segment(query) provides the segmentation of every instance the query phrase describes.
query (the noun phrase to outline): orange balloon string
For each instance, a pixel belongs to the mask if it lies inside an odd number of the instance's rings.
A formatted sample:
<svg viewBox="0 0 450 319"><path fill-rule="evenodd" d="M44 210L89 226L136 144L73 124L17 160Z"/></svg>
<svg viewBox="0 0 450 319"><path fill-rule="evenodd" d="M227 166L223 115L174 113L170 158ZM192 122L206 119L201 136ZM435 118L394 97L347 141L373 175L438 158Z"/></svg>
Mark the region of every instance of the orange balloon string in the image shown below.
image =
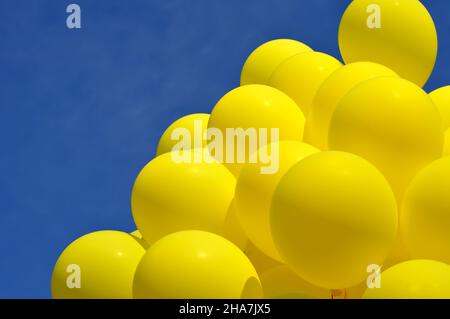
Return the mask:
<svg viewBox="0 0 450 319"><path fill-rule="evenodd" d="M341 299L336 297L338 297L343 295L343 299L348 299L348 294L347 289L339 290L341 289L332 289L331 292L331 299Z"/></svg>

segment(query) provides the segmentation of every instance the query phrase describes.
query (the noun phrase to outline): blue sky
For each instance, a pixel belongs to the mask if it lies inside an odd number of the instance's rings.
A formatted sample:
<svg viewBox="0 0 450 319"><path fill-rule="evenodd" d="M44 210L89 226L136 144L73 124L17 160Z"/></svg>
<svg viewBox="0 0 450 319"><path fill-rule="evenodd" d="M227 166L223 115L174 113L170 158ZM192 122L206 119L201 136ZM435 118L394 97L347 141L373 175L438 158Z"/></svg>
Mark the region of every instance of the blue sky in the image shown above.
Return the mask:
<svg viewBox="0 0 450 319"><path fill-rule="evenodd" d="M250 52L261 43L276 38L291 38L303 41L315 49L340 57L337 46L337 30L341 15L350 1L346 0L189 0L80 0L76 1L48 0L0 0L0 162L0 297L50 297L50 281L53 265L64 247L79 236L96 230L109 229L131 231L135 229L130 210L130 193L135 177L146 162L154 156L160 135L171 122L185 114L210 111L220 97L238 84L241 66ZM446 0L422 1L433 15L439 33L440 49L436 68L427 86L427 90L450 84L450 2ZM82 30L67 30L65 7L74 1L82 7Z"/></svg>

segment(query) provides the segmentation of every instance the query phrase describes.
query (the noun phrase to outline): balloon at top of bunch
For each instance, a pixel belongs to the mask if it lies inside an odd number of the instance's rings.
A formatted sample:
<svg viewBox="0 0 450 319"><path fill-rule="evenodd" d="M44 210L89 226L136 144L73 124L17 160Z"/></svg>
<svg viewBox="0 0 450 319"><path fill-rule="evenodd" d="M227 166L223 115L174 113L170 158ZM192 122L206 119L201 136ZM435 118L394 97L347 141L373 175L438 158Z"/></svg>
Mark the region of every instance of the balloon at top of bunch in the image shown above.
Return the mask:
<svg viewBox="0 0 450 319"><path fill-rule="evenodd" d="M241 74L241 79L240 81L241 85L254 84L267 84L271 75L282 62L288 58L296 54L306 52L312 52L313 50L308 46L298 41L287 39L276 39L267 42L261 45L252 52L247 59L243 67Z"/></svg>
<svg viewBox="0 0 450 319"><path fill-rule="evenodd" d="M342 63L333 57L327 54L319 52L309 52L295 55L282 62L273 73L269 81L269 85L280 90L292 98L301 109L305 116L308 116L314 97L322 83L335 71L342 67Z"/></svg>
<svg viewBox="0 0 450 319"><path fill-rule="evenodd" d="M382 65L371 62L354 62L346 65L333 72L322 84L315 95L307 120L305 130L305 141L309 142L321 149L328 149L328 132L331 119L334 112L338 105L340 100L357 85L367 80L383 76L388 77L398 77L397 73Z"/></svg>
<svg viewBox="0 0 450 319"><path fill-rule="evenodd" d="M427 10L420 1L414 0L354 0L347 8L342 18L339 29L339 47L343 58L346 63L362 61L369 61L382 64L392 69L402 77L422 86L425 84L433 70L437 55L438 42L436 29L432 18Z"/></svg>
<svg viewBox="0 0 450 319"><path fill-rule="evenodd" d="M184 131L188 132L191 138L189 140L190 147L187 148L189 149L205 147L207 141L203 138L208 124L209 114L201 113L197 113L184 116L173 122L165 131L161 137L157 149L157 154L158 156L172 151L175 145L179 142L179 138L183 135ZM198 139L196 135L200 135Z"/></svg>

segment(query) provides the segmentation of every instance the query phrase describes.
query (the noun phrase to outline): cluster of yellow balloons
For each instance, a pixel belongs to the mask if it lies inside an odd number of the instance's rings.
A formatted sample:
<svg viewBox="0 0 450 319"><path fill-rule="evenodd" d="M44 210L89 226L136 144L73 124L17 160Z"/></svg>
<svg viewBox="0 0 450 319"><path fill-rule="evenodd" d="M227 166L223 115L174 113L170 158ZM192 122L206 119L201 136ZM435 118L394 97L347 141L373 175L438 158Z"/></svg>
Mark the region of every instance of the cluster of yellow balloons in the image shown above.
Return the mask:
<svg viewBox="0 0 450 319"><path fill-rule="evenodd" d="M450 90L450 85L427 94L422 88L433 70L437 52L437 35L432 19L423 5L418 0L354 0L344 13L339 30L339 46L345 64L330 55L314 51L302 42L286 39L272 40L258 47L247 59L241 73L241 85L223 96L209 114L192 114L175 121L162 135L155 158L148 163L137 176L131 195L131 209L138 230L130 234L117 231L99 231L81 237L67 247L56 262L52 278L52 294L54 298L395 298L450 298L450 155ZM248 148L243 162L222 162L211 149L206 138L211 128L223 132L224 146L236 137L225 134L227 128L256 129L256 138L262 137L262 129L279 129L278 140L259 145L253 154ZM180 128L203 137L202 142L192 140L191 148L180 150L190 159L202 154L198 161L174 162L175 132ZM268 153L277 155L277 170L271 174L262 174L263 160L250 161Z"/></svg>

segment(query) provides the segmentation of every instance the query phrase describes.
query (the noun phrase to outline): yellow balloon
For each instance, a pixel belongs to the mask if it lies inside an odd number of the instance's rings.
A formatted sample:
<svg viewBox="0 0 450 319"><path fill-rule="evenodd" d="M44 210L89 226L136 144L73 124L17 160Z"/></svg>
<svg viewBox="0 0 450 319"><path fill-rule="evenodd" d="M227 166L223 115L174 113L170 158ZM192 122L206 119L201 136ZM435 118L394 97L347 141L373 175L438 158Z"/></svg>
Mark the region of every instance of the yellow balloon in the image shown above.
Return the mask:
<svg viewBox="0 0 450 319"><path fill-rule="evenodd" d="M445 138L444 149L444 153L443 151L444 156L450 156L450 127L445 133Z"/></svg>
<svg viewBox="0 0 450 319"><path fill-rule="evenodd" d="M208 130L218 131L218 136L208 145L211 152L216 159L221 162L237 177L243 164L250 161L250 155L259 147L278 140L301 140L303 136L304 125L305 119L301 111L292 99L280 91L269 86L254 84L239 87L231 91L221 98L212 111L208 125ZM220 138L224 141L219 143ZM244 141L244 144L238 141Z"/></svg>
<svg viewBox="0 0 450 319"><path fill-rule="evenodd" d="M296 54L306 52L312 52L311 48L301 42L289 39L278 39L270 41L263 44L253 51L244 64L241 74L241 79L240 81L241 85L256 84L267 84L271 75L278 65L288 58Z"/></svg>
<svg viewBox="0 0 450 319"><path fill-rule="evenodd" d="M136 271L133 287L133 297L141 299L211 299L260 298L262 294L259 278L253 266L243 252L236 246L227 240L217 235L201 231L182 231L164 237L151 246L142 259Z"/></svg>
<svg viewBox="0 0 450 319"><path fill-rule="evenodd" d="M144 249L147 249L150 245L145 241L143 237L139 231L140 230L136 230L131 233L130 234Z"/></svg>
<svg viewBox="0 0 450 319"><path fill-rule="evenodd" d="M398 77L395 72L382 65L370 62L356 62L344 66L333 73L325 80L318 90L315 96L306 122L305 133L305 141L309 142L323 150L328 149L328 130L331 118L340 100L353 88L357 85L367 80L382 76L387 76Z"/></svg>
<svg viewBox="0 0 450 319"><path fill-rule="evenodd" d="M226 217L221 235L229 240L242 249L243 249L247 246L248 240L247 236L244 231L238 219L236 202L234 198L231 203Z"/></svg>
<svg viewBox="0 0 450 319"><path fill-rule="evenodd" d="M225 230L225 224L230 206L233 200L236 181L233 175L221 164L217 162L205 152L203 161L198 162L194 161L188 162L176 162L173 152L158 156L146 165L136 179L131 196L131 206L134 220L139 230L147 241L152 243L164 236L177 231L193 229L202 230L223 234ZM186 150L184 154L191 158L195 150Z"/></svg>
<svg viewBox="0 0 450 319"><path fill-rule="evenodd" d="M400 229L405 243L413 258L420 258L437 260L450 264L450 157L447 156L432 163L419 172L408 187L402 207Z"/></svg>
<svg viewBox="0 0 450 319"><path fill-rule="evenodd" d="M407 261L396 265L382 272L380 277L381 281L381 288L368 288L363 297L365 299L450 299L450 265L432 260L419 260Z"/></svg>
<svg viewBox="0 0 450 319"><path fill-rule="evenodd" d="M314 286L297 275L291 268L286 265L280 265L282 266L277 266L270 269L261 274L260 279L264 294L264 298L273 299L284 298L291 295L290 299L295 297L293 296L300 296L300 299L305 299L307 295L311 299L329 299L331 295L331 290Z"/></svg>
<svg viewBox="0 0 450 319"><path fill-rule="evenodd" d="M429 94L431 98L440 111L441 116L443 120L443 125L445 133L444 134L444 148L443 155L446 156L450 155L450 86L445 86L434 91Z"/></svg>
<svg viewBox="0 0 450 319"><path fill-rule="evenodd" d="M174 146L177 144L182 137L183 132L181 130L188 132L191 138L188 140L190 145L186 149L195 148L200 148L206 146L206 140L204 137L207 127L210 114L197 113L199 114L191 114L183 117L177 120L170 125L163 134L159 142L157 150L157 156L172 151Z"/></svg>
<svg viewBox="0 0 450 319"><path fill-rule="evenodd" d="M292 98L302 110L307 117L315 95L320 86L325 80L331 74L342 66L341 62L329 55L318 52L309 52L295 55L287 59L276 68L269 81L269 85L278 89L284 92Z"/></svg>
<svg viewBox="0 0 450 319"><path fill-rule="evenodd" d="M312 296L307 295L298 293L292 293L290 294L285 294L279 295L275 297L269 298L272 299L281 299L285 300L296 299L318 299Z"/></svg>
<svg viewBox="0 0 450 319"><path fill-rule="evenodd" d="M386 269L392 266L397 264L411 259L411 257L406 248L403 240L399 230L396 239L391 251L386 259L382 265L383 269ZM399 223L399 228L401 227L401 223Z"/></svg>
<svg viewBox="0 0 450 319"><path fill-rule="evenodd" d="M367 287L367 283L365 279L364 281L355 286L352 287L346 290L346 299L361 299Z"/></svg>
<svg viewBox="0 0 450 319"><path fill-rule="evenodd" d="M341 100L332 117L329 130L329 145L330 149L347 151L361 156L372 162L383 173L390 183L399 200L413 177L422 167L441 156L443 147L443 141L442 122L438 111L427 94L420 88L407 80L391 77L382 77L366 81L355 87Z"/></svg>
<svg viewBox="0 0 450 319"><path fill-rule="evenodd" d="M431 98L440 111L442 119L443 119L443 124L444 130L446 130L450 128L450 85L438 89L434 91L429 94Z"/></svg>
<svg viewBox="0 0 450 319"><path fill-rule="evenodd" d="M140 232L138 231L140 230L136 230L130 233L130 235L139 239L143 239L143 238Z"/></svg>
<svg viewBox="0 0 450 319"><path fill-rule="evenodd" d="M284 176L279 183L274 194L271 209L271 228L274 242L284 261L293 268L300 277L317 286L332 289L342 289L354 286L366 279L368 265L382 263L392 248L397 232L397 210L395 198L388 183L379 171L367 161L355 155L343 152L328 151L311 155L294 165Z"/></svg>
<svg viewBox="0 0 450 319"><path fill-rule="evenodd" d="M339 47L343 58L346 63L369 61L382 64L397 72L400 76L413 82L420 86L425 84L433 70L436 61L438 41L435 26L431 16L421 2L416 0L354 0L347 8L342 18L339 29Z"/></svg>
<svg viewBox="0 0 450 319"><path fill-rule="evenodd" d="M314 286L304 281L302 281L297 284L303 283L307 285L311 290L316 291L316 294L294 293L283 293L268 298L272 299L361 299L363 294L367 287L365 282L353 287L347 289L335 290L326 289ZM270 287L277 288L281 288L281 290L288 290L286 289L295 285L296 281L297 280L293 279L293 284L287 284L287 287L278 287L274 281ZM264 288L263 280L267 282L267 279L264 279L260 276L263 287ZM307 290L303 285L301 290ZM282 283L282 274L279 274ZM320 292L320 297L317 296L317 292ZM276 280L276 276L273 276L273 280ZM279 268L281 269L281 265Z"/></svg>
<svg viewBox="0 0 450 319"><path fill-rule="evenodd" d="M265 298L274 299L357 299L361 299L367 287L366 280L357 285L344 290L340 290L336 291L315 286L300 277L287 265L275 265L266 270L260 275L260 279Z"/></svg>
<svg viewBox="0 0 450 319"><path fill-rule="evenodd" d="M248 241L246 246L244 250L244 252L247 256L258 273L258 274L262 274L265 271L276 266L283 265L280 262L273 259L266 255L257 248L252 242Z"/></svg>
<svg viewBox="0 0 450 319"><path fill-rule="evenodd" d="M434 91L429 94L435 104L438 108L441 114L443 120L443 124L445 132L445 138L443 155L446 156L450 155L450 86L445 86Z"/></svg>
<svg viewBox="0 0 450 319"><path fill-rule="evenodd" d="M134 274L140 260L145 253L145 249L129 234L117 231L98 231L81 237L70 244L61 254L53 270L51 286L52 290L52 297L56 299L125 299L132 298L132 287Z"/></svg>
<svg viewBox="0 0 450 319"><path fill-rule="evenodd" d="M262 154L277 154L277 158L276 171L272 174L261 174L261 167L267 165L260 162L256 163L247 163L243 168L237 182L235 195L238 217L241 224L249 239L263 252L275 260L282 261L281 257L276 249L272 239L270 228L270 210L271 200L277 184L290 167L307 156L320 151L319 150L307 144L296 141L282 141L266 145L257 151Z"/></svg>

